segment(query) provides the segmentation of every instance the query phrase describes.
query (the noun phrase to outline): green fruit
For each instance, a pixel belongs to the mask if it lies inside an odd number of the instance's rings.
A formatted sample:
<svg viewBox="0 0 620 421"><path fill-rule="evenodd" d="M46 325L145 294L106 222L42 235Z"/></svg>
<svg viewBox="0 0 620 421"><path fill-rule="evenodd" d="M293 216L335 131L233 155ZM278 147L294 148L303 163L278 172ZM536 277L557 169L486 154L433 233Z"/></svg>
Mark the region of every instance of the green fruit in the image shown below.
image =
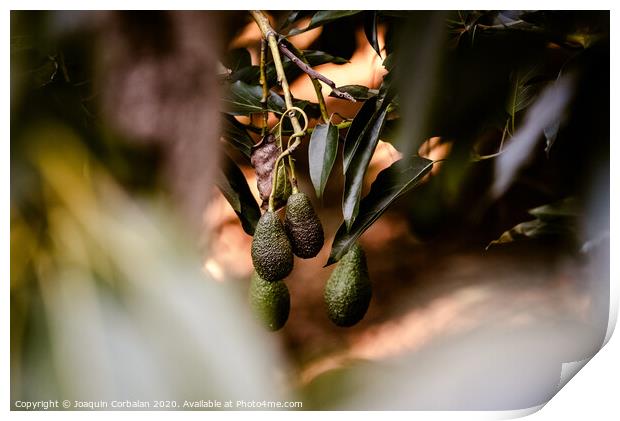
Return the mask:
<svg viewBox="0 0 620 421"><path fill-rule="evenodd" d="M293 267L293 256L291 246L282 223L276 213L272 211L266 211L259 220L256 227L251 248L251 253L254 267L259 276L266 281L271 282L278 281L286 277L291 271Z"/></svg>
<svg viewBox="0 0 620 421"><path fill-rule="evenodd" d="M332 273L325 287L324 296L327 307L328 316L336 326L347 327L352 326L363 318L368 308L372 294L371 284L369 278L365 254L360 245L356 244L344 255Z"/></svg>
<svg viewBox="0 0 620 421"><path fill-rule="evenodd" d="M280 281L274 282L268 282L263 279L255 272L253 272L250 285L249 294L250 305L257 319L266 326L269 330L274 331L278 330L284 326L288 318L290 309L290 297L288 289L284 282Z"/></svg>
<svg viewBox="0 0 620 421"><path fill-rule="evenodd" d="M303 258L311 258L316 256L323 246L324 240L324 232L320 221L313 208L309 198L306 194L300 192L292 195L288 198L285 217L285 226L286 232L291 242L293 253L297 256Z"/></svg>

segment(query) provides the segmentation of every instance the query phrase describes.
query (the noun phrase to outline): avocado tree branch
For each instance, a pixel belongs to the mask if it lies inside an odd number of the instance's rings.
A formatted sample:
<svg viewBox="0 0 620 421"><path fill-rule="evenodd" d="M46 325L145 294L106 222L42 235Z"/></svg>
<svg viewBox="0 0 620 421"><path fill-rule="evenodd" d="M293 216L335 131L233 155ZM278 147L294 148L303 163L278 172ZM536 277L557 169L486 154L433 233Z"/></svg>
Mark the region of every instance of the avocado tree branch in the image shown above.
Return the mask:
<svg viewBox="0 0 620 421"><path fill-rule="evenodd" d="M282 63L281 57L279 51L276 37L276 33L271 26L267 17L261 10L252 10L250 13L256 22L260 29L263 37L268 43L274 63L276 71L278 83L280 84L284 93L285 102L287 109L291 109L293 106L292 98ZM293 111L290 117L293 128L296 134L303 131L299 122Z"/></svg>
<svg viewBox="0 0 620 421"><path fill-rule="evenodd" d="M262 124L261 134L264 138L267 128L268 116L267 104L269 93L269 88L267 83L267 79L265 73L266 55L266 51L267 45L265 39L261 39L260 56L259 68L260 76L259 80L262 87L261 105L262 109L263 125Z"/></svg>
<svg viewBox="0 0 620 421"><path fill-rule="evenodd" d="M329 116L326 105L324 97L322 93L322 86L318 79L311 74L310 73L306 73L310 79L313 85L317 98L322 118L326 123L329 122ZM294 55L298 56L301 61L309 67L309 64L303 53L294 46L294 45L283 38L281 41L280 48L290 48L294 54Z"/></svg>
<svg viewBox="0 0 620 421"><path fill-rule="evenodd" d="M304 72L310 76L313 81L317 79L325 83L332 88L333 95L339 98L348 100L353 102L357 102L350 94L343 92L339 90L334 82L326 77L320 73L311 68L308 64L295 55L283 42L278 44L280 51L302 70Z"/></svg>

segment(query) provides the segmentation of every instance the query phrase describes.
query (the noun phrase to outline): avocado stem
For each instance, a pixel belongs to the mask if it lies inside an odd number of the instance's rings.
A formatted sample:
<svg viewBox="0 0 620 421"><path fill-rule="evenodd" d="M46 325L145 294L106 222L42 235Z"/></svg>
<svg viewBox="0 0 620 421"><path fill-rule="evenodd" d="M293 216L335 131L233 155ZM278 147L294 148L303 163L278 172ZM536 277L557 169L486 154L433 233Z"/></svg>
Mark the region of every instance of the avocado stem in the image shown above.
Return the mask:
<svg viewBox="0 0 620 421"><path fill-rule="evenodd" d="M302 109L293 106L286 110L282 115L279 122L279 130L278 137L279 143L281 146L282 137L281 133L283 124L283 120L285 116L291 119L296 118L294 113L297 111L304 117L304 125L303 130L300 126L300 130L289 137L287 149L282 152L275 161L272 173L272 188L269 198L268 211L274 211L275 194L277 179L277 172L279 163L284 157L288 156L298 147L301 142L301 139L305 134L308 124L308 119L306 114ZM294 165L292 162L292 158L289 157L289 165L291 165L292 179L291 183L294 191L296 188L297 184L294 172ZM291 144L292 139L296 140Z"/></svg>
<svg viewBox="0 0 620 421"><path fill-rule="evenodd" d="M251 10L250 13L260 28L263 38L267 40L275 66L278 81L281 86L284 93L284 97L286 106L289 109L293 108L292 96L284 70L280 54L276 37L276 33L271 26L267 17L261 10ZM291 116L291 122L296 133L302 131L301 126L296 116Z"/></svg>
<svg viewBox="0 0 620 421"><path fill-rule="evenodd" d="M263 122L261 130L261 136L264 137L266 133L268 124L268 109L267 105L269 93L269 88L267 83L267 79L265 74L266 54L267 43L265 39L261 39L260 56L259 69L260 75L259 80L262 87L262 96L260 102L261 102L262 114Z"/></svg>

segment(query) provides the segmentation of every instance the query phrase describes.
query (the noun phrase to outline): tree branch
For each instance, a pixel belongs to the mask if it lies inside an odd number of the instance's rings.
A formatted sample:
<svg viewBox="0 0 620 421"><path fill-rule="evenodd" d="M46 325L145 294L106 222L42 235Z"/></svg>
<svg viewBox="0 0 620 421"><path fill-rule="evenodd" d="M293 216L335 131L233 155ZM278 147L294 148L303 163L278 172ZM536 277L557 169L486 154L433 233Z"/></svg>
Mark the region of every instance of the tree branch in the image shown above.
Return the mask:
<svg viewBox="0 0 620 421"><path fill-rule="evenodd" d="M267 43L265 39L261 39L259 71L260 76L259 80L262 87L262 93L261 102L263 122L263 126L261 132L261 136L264 137L266 133L267 129L268 119L268 114L267 105L269 93L269 88L267 84L267 79L265 74L266 54Z"/></svg>
<svg viewBox="0 0 620 421"><path fill-rule="evenodd" d="M329 122L329 116L326 105L324 97L322 93L322 86L320 82L315 78L308 74L308 76L312 82L319 105L320 110L322 118L326 123ZM309 64L305 57L303 53L296 48L293 44L282 38L281 42L285 42L287 47L289 46L293 53L298 56L301 61L307 65Z"/></svg>
<svg viewBox="0 0 620 421"><path fill-rule="evenodd" d="M292 98L280 55L276 38L276 33L271 26L268 19L261 10L252 10L250 12L260 29L262 34L263 38L267 40L275 66L278 81L282 88L287 109L293 108ZM293 112L290 117L293 128L296 133L302 132L301 124Z"/></svg>
<svg viewBox="0 0 620 421"><path fill-rule="evenodd" d="M336 84L331 80L320 73L311 68L308 64L305 63L292 52L288 48L285 44L279 42L278 46L280 51L287 57L305 73L309 75L313 79L317 79L325 83L332 88L332 92L334 96L354 102L357 102L351 95L345 92L338 90Z"/></svg>

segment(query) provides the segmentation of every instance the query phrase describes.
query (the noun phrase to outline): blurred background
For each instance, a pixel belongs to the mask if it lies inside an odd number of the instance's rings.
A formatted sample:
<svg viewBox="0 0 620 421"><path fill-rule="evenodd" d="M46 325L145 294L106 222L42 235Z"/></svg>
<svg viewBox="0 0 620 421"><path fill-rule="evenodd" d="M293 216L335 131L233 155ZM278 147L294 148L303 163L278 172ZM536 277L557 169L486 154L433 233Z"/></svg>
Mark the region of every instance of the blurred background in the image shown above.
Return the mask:
<svg viewBox="0 0 620 421"><path fill-rule="evenodd" d="M388 71L395 79L399 96L365 176L364 196L379 172L404 156L419 155L440 161L421 185L395 203L363 235L374 296L365 319L351 329L331 325L323 301L323 286L334 266L323 267L342 217L342 161L337 159L322 201L317 200L308 174L307 141L295 152L301 189L311 197L325 230L326 244L315 260L297 260L287 282L291 295L291 315L283 330L271 334L255 324L246 301L252 267L249 237L215 182L223 150L239 165L257 201L256 178L248 160L219 139L230 52L245 49L256 66L261 34L247 12L11 12L11 400L77 399L82 400L299 400L305 409L470 409L521 409L543 404L558 391L563 363L586 359L598 351L608 334L609 294L609 12L385 12L375 14L380 56L366 38L368 11L352 15L288 38L297 48L323 51L344 59L315 67L339 86L355 84L378 90ZM323 84L328 109L340 121L351 120L362 105L327 96L331 90ZM301 73L289 80L294 98L316 102L312 83ZM309 24L313 12L305 11L293 25L302 29ZM276 28L290 15L286 11L269 13ZM259 117L236 117L242 124L255 123ZM392 53L392 67L383 62Z"/></svg>

